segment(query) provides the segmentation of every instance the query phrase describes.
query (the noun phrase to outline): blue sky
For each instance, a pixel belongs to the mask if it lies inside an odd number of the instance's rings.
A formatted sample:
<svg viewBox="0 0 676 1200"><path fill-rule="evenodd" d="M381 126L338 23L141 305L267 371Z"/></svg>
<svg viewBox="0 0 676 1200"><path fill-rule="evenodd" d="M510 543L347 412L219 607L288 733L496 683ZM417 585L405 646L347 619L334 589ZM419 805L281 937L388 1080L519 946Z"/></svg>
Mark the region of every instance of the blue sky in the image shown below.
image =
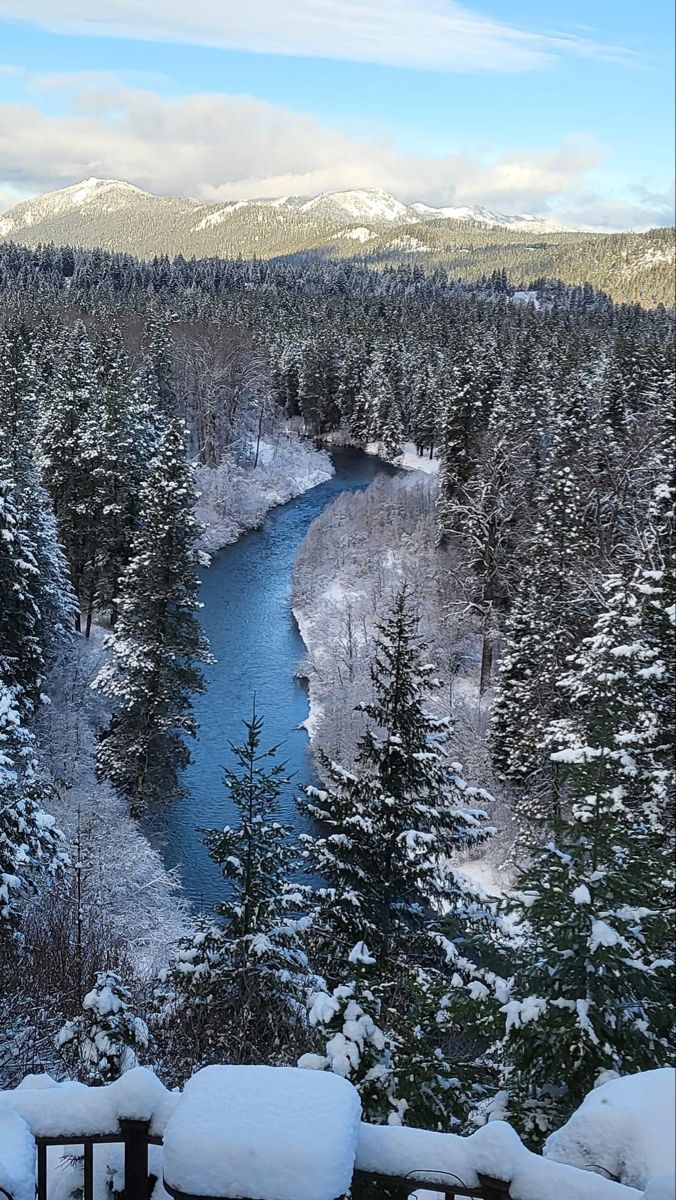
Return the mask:
<svg viewBox="0 0 676 1200"><path fill-rule="evenodd" d="M21 197L93 175L122 177L162 194L181 193L213 199L379 185L404 198L440 203L485 203L505 211L537 211L576 223L610 228L668 222L673 195L673 7L670 0L565 0L482 0L479 6L439 0L192 0L0 0L0 137L0 209Z"/></svg>

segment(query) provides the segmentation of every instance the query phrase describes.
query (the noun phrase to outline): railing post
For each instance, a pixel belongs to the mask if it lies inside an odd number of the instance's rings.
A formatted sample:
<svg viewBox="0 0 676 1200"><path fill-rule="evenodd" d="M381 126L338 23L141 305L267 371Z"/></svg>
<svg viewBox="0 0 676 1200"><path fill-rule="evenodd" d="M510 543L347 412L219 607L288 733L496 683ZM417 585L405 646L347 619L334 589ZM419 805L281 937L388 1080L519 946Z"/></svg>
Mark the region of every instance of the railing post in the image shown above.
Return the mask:
<svg viewBox="0 0 676 1200"><path fill-rule="evenodd" d="M149 1200L151 1187L148 1169L148 1144L149 1122L140 1120L121 1119L119 1123L124 1143L124 1177L125 1181L124 1192L125 1200Z"/></svg>
<svg viewBox="0 0 676 1200"><path fill-rule="evenodd" d="M83 1192L84 1200L94 1200L94 1182L93 1159L93 1145L91 1141L84 1142L84 1161L83 1165L84 1177L84 1185Z"/></svg>
<svg viewBox="0 0 676 1200"><path fill-rule="evenodd" d="M37 1141L37 1200L47 1200L47 1145L41 1141Z"/></svg>

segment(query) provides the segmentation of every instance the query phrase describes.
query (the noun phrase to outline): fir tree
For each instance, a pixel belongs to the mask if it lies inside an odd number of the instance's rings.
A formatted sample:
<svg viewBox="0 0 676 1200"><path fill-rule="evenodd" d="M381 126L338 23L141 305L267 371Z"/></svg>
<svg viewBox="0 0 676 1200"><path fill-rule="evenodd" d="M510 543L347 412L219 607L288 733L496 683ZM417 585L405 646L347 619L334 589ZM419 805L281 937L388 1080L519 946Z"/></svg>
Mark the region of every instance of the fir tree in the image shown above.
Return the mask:
<svg viewBox="0 0 676 1200"><path fill-rule="evenodd" d="M92 349L84 326L79 322L62 339L57 349L54 371L49 387L43 388L40 439L42 476L53 502L61 544L68 560L73 591L80 602L86 601L95 587L97 575L97 545L101 507L97 484L97 474L99 447L97 417L95 403L95 371ZM76 628L80 629L81 619L79 610L76 614Z"/></svg>
<svg viewBox="0 0 676 1200"><path fill-rule="evenodd" d="M164 1020L174 1020L177 1014L186 1013L189 1025L194 1019L188 1010L201 1006L200 1056L222 1053L231 1061L261 1061L277 1054L293 1039L301 1025L305 992L311 979L302 939L307 920L298 914L304 895L289 880L298 864L290 839L291 831L276 819L281 795L289 783L283 762L276 761L279 747L262 748L263 721L254 708L250 721L244 721L246 736L241 745L230 745L237 766L225 770L224 782L239 816L238 826L206 831L205 841L211 858L218 864L228 885L228 897L216 907L222 924L215 928L206 923L181 946L177 961L162 978L157 1000Z"/></svg>
<svg viewBox="0 0 676 1200"><path fill-rule="evenodd" d="M65 866L66 858L63 848L63 838L52 816L41 807L49 792L49 785L38 768L32 735L22 722L20 706L12 689L7 687L0 677L0 936L8 931L16 921L22 898L44 881L57 876Z"/></svg>
<svg viewBox="0 0 676 1200"><path fill-rule="evenodd" d="M132 810L139 813L147 804L176 789L178 771L190 761L183 735L194 735L196 726L191 711L191 696L205 686L196 663L210 661L207 643L195 615L198 608L196 569L206 561L197 547L199 529L194 516L195 495L191 470L185 458L185 437L182 423L176 419L169 424L158 445L140 494L140 525L132 543L131 560L122 577L120 609L116 633L108 643L113 656L97 678L96 686L118 703L109 727L100 744L97 761L99 773L130 799Z"/></svg>
<svg viewBox="0 0 676 1200"><path fill-rule="evenodd" d="M305 853L316 872L329 884L319 892L321 920L325 921L332 952L344 955L359 941L364 941L379 964L405 957L419 932L429 923L435 904L453 895L453 875L441 870L442 859L461 847L468 847L489 833L484 812L471 802L489 797L464 782L449 754L449 722L426 711L426 698L441 686L426 658L405 588L398 595L389 614L378 626L371 674L375 699L359 706L370 724L359 743L354 771L345 769L319 751L319 762L327 789L308 788L304 807L325 831L321 836L304 835Z"/></svg>
<svg viewBox="0 0 676 1200"><path fill-rule="evenodd" d="M556 682L583 626L589 601L575 595L575 583L586 548L582 530L580 490L572 468L567 464L565 446L558 441L553 448L540 487L537 509L539 516L521 551L527 557L506 624L505 641L494 708L492 743L495 763L502 774L521 786L530 783L526 807L530 816L554 815L558 805L558 772L543 750L545 729L561 707L561 695Z"/></svg>
<svg viewBox="0 0 676 1200"><path fill-rule="evenodd" d="M476 442L482 421L482 410L481 397L478 389L474 363L468 358L456 365L439 381L440 391L440 419L439 450L440 462L438 512L440 526L443 534L447 523L447 508L454 500L471 474L475 459Z"/></svg>
<svg viewBox="0 0 676 1200"><path fill-rule="evenodd" d="M114 1081L127 1071L138 1065L139 1059L148 1048L149 1036L146 1023L133 1013L130 990L115 971L98 972L94 988L84 997L81 1014L65 1023L56 1038L56 1045L81 1080L91 1086L104 1085Z"/></svg>
<svg viewBox="0 0 676 1200"><path fill-rule="evenodd" d="M39 413L34 364L29 356L24 331L20 328L7 331L0 338L0 459L4 464L3 473L11 487L12 504L15 510L15 531L22 544L24 579L17 593L24 596L23 607L31 612L44 666L48 666L62 647L71 628L75 604L68 578L68 568L59 543L51 502L43 486L37 461ZM7 613L13 606L9 594L3 603Z"/></svg>
<svg viewBox="0 0 676 1200"><path fill-rule="evenodd" d="M501 1045L511 1116L533 1138L566 1120L605 1070L627 1074L663 1065L670 1057L671 1010L669 947L672 910L673 841L656 813L650 748L643 739L647 707L641 683L649 683L656 661L642 634L636 594L617 578L609 581L607 606L599 618L592 636L584 640L571 670L560 681L570 701L570 715L552 723L546 735L550 754L561 767L564 809L550 843L536 847L508 906L527 934L524 953L517 955L512 997L504 1006L506 1033Z"/></svg>
<svg viewBox="0 0 676 1200"><path fill-rule="evenodd" d="M24 717L33 711L38 700L45 669L45 661L40 633L41 616L36 597L38 590L38 566L35 555L22 526L22 515L17 506L15 485L10 475L7 462L0 459L0 681L14 693L14 703L18 704Z"/></svg>
<svg viewBox="0 0 676 1200"><path fill-rule="evenodd" d="M148 319L144 333L143 354L143 361L137 385L140 392L147 399L149 410L153 415L159 429L176 421L180 415L174 372L174 357L175 349L170 327L171 318L164 318L159 311L152 311Z"/></svg>
<svg viewBox="0 0 676 1200"><path fill-rule="evenodd" d="M371 977L375 961L364 943L360 942L351 950L346 963L348 982L339 984L330 991L323 989L310 993L307 1000L309 1025L321 1038L323 1053L305 1053L297 1063L301 1068L330 1071L347 1079L356 1086L360 1095L363 1117L366 1121L382 1124L397 1117L398 1108L394 1067L395 1047L390 1037L380 1028L379 1021L386 1008L378 994L378 980Z"/></svg>
<svg viewBox="0 0 676 1200"><path fill-rule="evenodd" d="M403 449L403 430L401 416L396 401L392 400L388 405L383 415L382 430L382 444L384 452L387 458L393 459L399 456Z"/></svg>
<svg viewBox="0 0 676 1200"><path fill-rule="evenodd" d="M89 599L89 620L94 603L99 609L110 612L111 624L115 624L121 575L128 563L133 535L139 524L139 493L153 448L153 418L148 400L139 386L133 387L129 365L119 331L113 330L100 339L97 349L97 416L99 451L97 458L95 481L99 508L95 588Z"/></svg>

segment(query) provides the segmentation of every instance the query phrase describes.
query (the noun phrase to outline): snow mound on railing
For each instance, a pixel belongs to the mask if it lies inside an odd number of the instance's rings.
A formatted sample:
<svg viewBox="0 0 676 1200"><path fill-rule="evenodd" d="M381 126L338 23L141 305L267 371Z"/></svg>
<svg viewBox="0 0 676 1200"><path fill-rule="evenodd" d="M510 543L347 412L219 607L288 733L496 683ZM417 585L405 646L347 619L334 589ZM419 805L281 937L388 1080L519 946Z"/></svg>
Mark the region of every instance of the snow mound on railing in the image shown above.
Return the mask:
<svg viewBox="0 0 676 1200"><path fill-rule="evenodd" d="M255 1197L259 1200L332 1200L347 1193L352 1179L361 1108L356 1088L337 1075L285 1067L212 1065L201 1070L189 1080L166 1129L164 1144L164 1177L169 1187L192 1196Z"/></svg>
<svg viewBox="0 0 676 1200"><path fill-rule="evenodd" d="M674 1145L676 1080L674 1068L662 1068L610 1080L589 1093L580 1107L562 1128L550 1135L543 1151L548 1158L589 1170L603 1170L610 1176L636 1188L644 1188L653 1176L664 1176L676 1171L676 1158Z"/></svg>
<svg viewBox="0 0 676 1200"><path fill-rule="evenodd" d="M412 1188L417 1180L429 1184L448 1184L457 1181L469 1189L480 1186L480 1175L508 1183L512 1200L607 1200L639 1200L641 1192L576 1168L545 1159L527 1150L514 1130L505 1122L493 1121L468 1137L444 1133L436 1133L403 1127L362 1125L356 1163L357 1170L400 1178L411 1178Z"/></svg>
<svg viewBox="0 0 676 1200"><path fill-rule="evenodd" d="M179 1098L178 1094L169 1092L150 1069L137 1067L128 1071L116 1081L104 1087L91 1087L72 1081L56 1083L48 1076L30 1077L15 1090L0 1092L0 1103L23 1119L33 1137L85 1136L97 1134L112 1134L118 1132L120 1120L149 1120L151 1135L161 1136L171 1113Z"/></svg>

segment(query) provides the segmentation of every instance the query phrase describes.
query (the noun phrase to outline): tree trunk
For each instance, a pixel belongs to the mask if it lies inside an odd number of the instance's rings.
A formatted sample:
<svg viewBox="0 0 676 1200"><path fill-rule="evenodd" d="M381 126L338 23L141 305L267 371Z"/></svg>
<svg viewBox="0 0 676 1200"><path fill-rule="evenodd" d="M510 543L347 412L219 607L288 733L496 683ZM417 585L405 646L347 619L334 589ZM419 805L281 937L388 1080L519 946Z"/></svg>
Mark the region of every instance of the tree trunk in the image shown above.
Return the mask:
<svg viewBox="0 0 676 1200"><path fill-rule="evenodd" d="M488 601L484 610L482 622L482 649L480 675L480 696L484 694L490 684L492 670L493 656L492 625L492 601Z"/></svg>

